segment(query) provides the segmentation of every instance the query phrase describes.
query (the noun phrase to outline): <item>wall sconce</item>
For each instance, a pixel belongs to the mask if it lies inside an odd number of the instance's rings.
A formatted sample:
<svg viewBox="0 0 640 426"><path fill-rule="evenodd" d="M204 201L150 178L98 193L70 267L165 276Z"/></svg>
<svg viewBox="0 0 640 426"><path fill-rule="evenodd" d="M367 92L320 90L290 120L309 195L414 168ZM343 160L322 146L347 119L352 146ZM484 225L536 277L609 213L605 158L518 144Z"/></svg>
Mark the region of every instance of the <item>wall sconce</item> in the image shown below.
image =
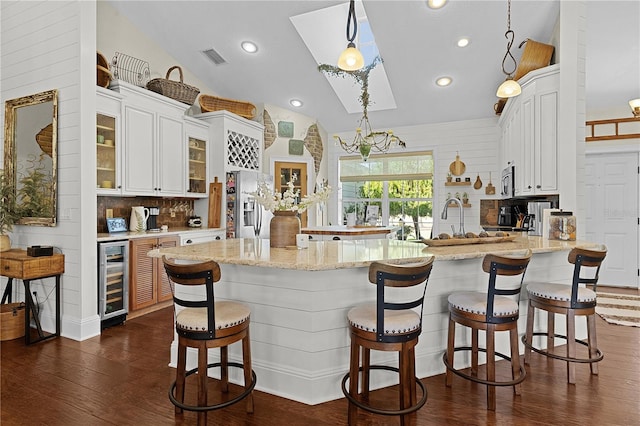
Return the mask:
<svg viewBox="0 0 640 426"><path fill-rule="evenodd" d="M633 99L629 101L629 104L635 118L640 118L640 98L636 98L638 99Z"/></svg>

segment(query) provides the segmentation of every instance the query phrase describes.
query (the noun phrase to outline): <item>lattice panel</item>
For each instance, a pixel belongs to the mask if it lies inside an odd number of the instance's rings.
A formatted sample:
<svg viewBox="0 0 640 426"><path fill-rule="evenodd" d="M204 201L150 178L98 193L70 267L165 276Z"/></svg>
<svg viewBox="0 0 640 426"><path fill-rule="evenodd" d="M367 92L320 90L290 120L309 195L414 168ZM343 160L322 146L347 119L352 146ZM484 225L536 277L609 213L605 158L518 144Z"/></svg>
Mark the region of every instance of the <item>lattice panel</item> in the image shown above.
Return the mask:
<svg viewBox="0 0 640 426"><path fill-rule="evenodd" d="M256 139L228 129L227 134L227 164L249 170L259 170L260 154L260 141Z"/></svg>

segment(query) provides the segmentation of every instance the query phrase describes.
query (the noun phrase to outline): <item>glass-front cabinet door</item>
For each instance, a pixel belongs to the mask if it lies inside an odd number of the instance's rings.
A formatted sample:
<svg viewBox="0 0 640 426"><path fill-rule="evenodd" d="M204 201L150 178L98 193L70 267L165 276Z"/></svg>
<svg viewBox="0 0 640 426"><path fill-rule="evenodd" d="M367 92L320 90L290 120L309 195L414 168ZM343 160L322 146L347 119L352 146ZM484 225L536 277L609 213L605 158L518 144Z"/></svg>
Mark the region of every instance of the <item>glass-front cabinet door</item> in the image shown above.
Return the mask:
<svg viewBox="0 0 640 426"><path fill-rule="evenodd" d="M97 135L96 142L96 166L97 188L98 192L107 193L119 192L118 171L118 155L117 126L116 117L97 113L96 130Z"/></svg>
<svg viewBox="0 0 640 426"><path fill-rule="evenodd" d="M188 193L193 194L206 195L207 191L206 184L207 174L207 170L206 166L207 162L207 158L206 141L204 140L193 137L188 137L188 165Z"/></svg>

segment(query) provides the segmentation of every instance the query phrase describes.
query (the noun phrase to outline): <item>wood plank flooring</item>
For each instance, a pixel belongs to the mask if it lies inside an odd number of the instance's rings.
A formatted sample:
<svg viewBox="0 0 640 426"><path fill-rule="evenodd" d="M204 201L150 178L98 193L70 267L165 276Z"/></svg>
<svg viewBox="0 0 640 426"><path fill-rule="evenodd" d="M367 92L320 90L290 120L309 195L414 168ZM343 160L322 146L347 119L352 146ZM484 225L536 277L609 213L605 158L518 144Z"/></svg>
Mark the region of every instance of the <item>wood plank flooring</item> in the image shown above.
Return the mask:
<svg viewBox="0 0 640 426"><path fill-rule="evenodd" d="M2 342L0 346L1 358L0 424L5 425L189 425L197 423L195 413L174 417L174 408L166 395L176 371L168 366L173 330L173 308L166 308L128 321L123 325L105 330L101 336L81 342L60 338L25 347L22 339ZM497 388L498 403L496 412L486 411L485 387L455 377L452 388L445 388L443 375L423 379L429 394L427 404L411 419L415 425L441 425L454 424L477 425L535 425L552 424L575 425L631 425L640 423L640 328L610 325L597 318L598 344L606 356L599 366L599 376L591 376L587 365L576 365L577 385L567 385L565 364L534 353L522 386L522 396L513 397L511 388ZM209 414L209 425L346 425L347 404L343 398L313 407L255 391L255 414L246 414L242 403ZM399 425L398 419L367 414L360 412L359 425ZM374 392L371 397L383 402L397 396L394 387ZM188 388L187 393L195 394L195 389Z"/></svg>

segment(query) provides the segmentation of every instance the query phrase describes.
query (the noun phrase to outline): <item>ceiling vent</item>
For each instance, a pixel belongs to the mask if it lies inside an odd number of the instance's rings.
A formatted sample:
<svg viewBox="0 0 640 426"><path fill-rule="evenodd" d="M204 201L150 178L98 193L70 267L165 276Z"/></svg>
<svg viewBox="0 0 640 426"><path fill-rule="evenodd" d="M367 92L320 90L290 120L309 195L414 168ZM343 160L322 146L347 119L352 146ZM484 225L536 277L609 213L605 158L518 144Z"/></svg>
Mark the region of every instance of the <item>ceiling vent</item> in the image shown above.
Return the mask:
<svg viewBox="0 0 640 426"><path fill-rule="evenodd" d="M226 61L217 51L212 48L207 50L202 51L214 64L219 65L226 63Z"/></svg>

